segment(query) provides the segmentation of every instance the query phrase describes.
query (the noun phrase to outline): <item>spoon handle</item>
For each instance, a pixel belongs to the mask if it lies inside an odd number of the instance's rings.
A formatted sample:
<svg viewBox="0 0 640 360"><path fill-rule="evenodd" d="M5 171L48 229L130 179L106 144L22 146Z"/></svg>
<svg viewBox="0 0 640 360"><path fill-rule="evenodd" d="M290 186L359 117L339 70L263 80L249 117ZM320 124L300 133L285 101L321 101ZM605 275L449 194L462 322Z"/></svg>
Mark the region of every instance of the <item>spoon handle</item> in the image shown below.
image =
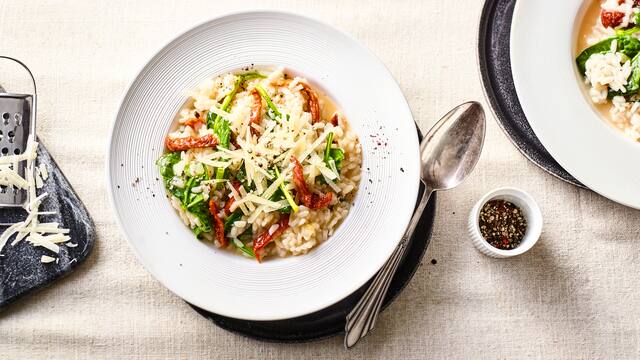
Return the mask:
<svg viewBox="0 0 640 360"><path fill-rule="evenodd" d="M406 251L408 241L412 236L433 191L432 189L427 188L424 192L417 208L413 215L402 239L392 254L374 278L372 283L363 296L356 305L346 317L345 334L344 344L346 348L351 348L363 337L367 335L374 327L384 299L387 293L389 286Z"/></svg>

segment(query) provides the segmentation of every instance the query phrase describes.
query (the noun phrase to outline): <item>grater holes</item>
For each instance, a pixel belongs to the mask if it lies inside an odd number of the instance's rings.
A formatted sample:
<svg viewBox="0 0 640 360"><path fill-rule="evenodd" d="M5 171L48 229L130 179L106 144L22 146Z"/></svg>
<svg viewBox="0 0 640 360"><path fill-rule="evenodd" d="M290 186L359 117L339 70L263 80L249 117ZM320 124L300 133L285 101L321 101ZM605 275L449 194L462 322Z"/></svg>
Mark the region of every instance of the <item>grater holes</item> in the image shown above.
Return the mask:
<svg viewBox="0 0 640 360"><path fill-rule="evenodd" d="M7 147L3 147L1 151L3 155L7 155L9 153L9 149Z"/></svg>
<svg viewBox="0 0 640 360"><path fill-rule="evenodd" d="M7 133L9 143L13 143L14 138L15 136L15 132L12 130Z"/></svg>
<svg viewBox="0 0 640 360"><path fill-rule="evenodd" d="M21 126L22 124L22 114L20 113L15 113L14 115L14 119L17 126Z"/></svg>
<svg viewBox="0 0 640 360"><path fill-rule="evenodd" d="M15 156L16 155L20 155L21 151L19 148L15 148L13 152Z"/></svg>
<svg viewBox="0 0 640 360"><path fill-rule="evenodd" d="M2 114L3 123L4 125L8 125L10 117L10 114L7 112L6 112Z"/></svg>
<svg viewBox="0 0 640 360"><path fill-rule="evenodd" d="M0 193L4 194L5 193L7 192L7 187L5 186L0 186Z"/></svg>

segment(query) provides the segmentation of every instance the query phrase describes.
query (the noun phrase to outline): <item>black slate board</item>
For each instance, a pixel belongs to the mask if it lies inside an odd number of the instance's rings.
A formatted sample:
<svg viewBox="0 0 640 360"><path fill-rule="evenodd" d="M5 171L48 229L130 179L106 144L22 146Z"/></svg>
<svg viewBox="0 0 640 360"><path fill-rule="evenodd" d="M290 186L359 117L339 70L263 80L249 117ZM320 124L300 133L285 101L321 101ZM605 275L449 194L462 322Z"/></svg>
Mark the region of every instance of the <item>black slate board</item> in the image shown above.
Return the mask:
<svg viewBox="0 0 640 360"><path fill-rule="evenodd" d="M344 333L345 321L346 316L362 296L373 280L369 280L365 285L341 301L327 308L305 316L290 319L275 321L249 321L226 317L205 310L188 303L194 310L220 327L228 331L257 340L284 343L296 343L314 341ZM416 228L414 235L410 240L409 248L396 273L391 283L383 304L383 310L387 308L403 290L412 278L419 266L429 244L436 211L436 195L434 192ZM425 189L421 184L417 202L421 197ZM421 141L422 136L418 128L418 134Z"/></svg>
<svg viewBox="0 0 640 360"><path fill-rule="evenodd" d="M521 152L524 156L549 173L567 182L580 187L585 187L557 163L544 147L534 133L527 120L519 101L513 80L510 59L510 34L512 17L516 0L486 0L481 14L478 39L478 50L479 68L486 97L500 126L511 141Z"/></svg>
<svg viewBox="0 0 640 360"><path fill-rule="evenodd" d="M39 216L40 222L59 222L61 227L70 229L71 241L79 246L73 248L61 245L59 254L55 254L50 251L40 247L35 247L24 240L11 247L12 237L1 251L0 264L0 310L23 295L41 288L68 274L87 258L93 247L96 237L95 227L86 209L46 148L40 142L37 163L45 163L49 172L49 177L45 183L43 188L38 190L38 195L44 192L48 193L41 206L41 211L54 211L56 215ZM22 220L26 217L26 212L20 208L6 208L0 210L0 222L10 223ZM57 263L42 264L40 260L42 255L47 255L60 259ZM1 232L7 228L1 228Z"/></svg>

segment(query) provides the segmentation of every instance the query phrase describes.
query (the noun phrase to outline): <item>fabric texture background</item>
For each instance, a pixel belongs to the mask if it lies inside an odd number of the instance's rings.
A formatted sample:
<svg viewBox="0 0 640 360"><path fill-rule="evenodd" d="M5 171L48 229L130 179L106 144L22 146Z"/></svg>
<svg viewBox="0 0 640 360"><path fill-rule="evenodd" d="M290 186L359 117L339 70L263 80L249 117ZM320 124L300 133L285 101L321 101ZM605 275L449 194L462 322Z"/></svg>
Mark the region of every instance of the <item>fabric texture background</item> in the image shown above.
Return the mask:
<svg viewBox="0 0 640 360"><path fill-rule="evenodd" d="M99 237L92 255L77 271L53 286L26 297L0 313L0 359L42 358L181 359L215 358L224 359L442 358L463 359L542 358L634 358L640 356L640 294L636 289L640 280L639 212L614 203L591 192L565 184L528 162L507 140L488 111L488 130L484 154L473 176L458 189L440 194L436 223L430 248L414 279L393 305L382 314L375 332L350 351L343 349L341 336L313 343L288 345L258 342L223 331L196 313L152 277L135 258L115 222L105 187L105 154L109 129L124 90L147 59L180 31L224 12L260 8L283 9L313 16L350 33L380 57L398 81L420 126L425 130L457 103L472 99L484 101L476 63L477 23L483 1L404 0L400 1L154 1L62 1L8 0L0 2L0 54L15 56L30 66L40 87L38 133L86 205L97 226ZM466 216L476 200L486 192L500 186L517 186L531 193L539 202L545 219L542 240L526 255L508 260L494 260L477 252L466 235ZM17 83L18 74L0 69L2 84Z"/></svg>

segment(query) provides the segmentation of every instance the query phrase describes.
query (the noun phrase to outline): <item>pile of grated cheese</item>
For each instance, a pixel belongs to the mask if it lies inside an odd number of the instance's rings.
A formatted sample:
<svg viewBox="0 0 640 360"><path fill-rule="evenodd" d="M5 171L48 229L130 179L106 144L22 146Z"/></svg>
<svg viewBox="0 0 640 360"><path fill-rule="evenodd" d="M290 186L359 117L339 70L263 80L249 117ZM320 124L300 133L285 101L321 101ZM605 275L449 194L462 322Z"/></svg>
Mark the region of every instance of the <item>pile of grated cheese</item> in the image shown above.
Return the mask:
<svg viewBox="0 0 640 360"><path fill-rule="evenodd" d="M0 253L12 235L17 235L11 243L12 247L24 239L35 246L44 248L56 254L60 253L60 243L70 247L74 247L78 244L70 243L69 230L61 228L57 222L44 223L39 222L39 216L56 214L54 212L44 212L39 209L41 204L48 194L44 193L36 196L36 189L41 189L48 177L48 171L44 163L36 167L35 161L37 157L38 144L30 135L24 154L0 156L0 185L21 189L27 191L29 200L26 205L27 216L24 221L15 223L6 229L0 236ZM48 263L57 262L57 257L44 255L40 258L42 263ZM18 172L18 163L26 162L24 178Z"/></svg>

